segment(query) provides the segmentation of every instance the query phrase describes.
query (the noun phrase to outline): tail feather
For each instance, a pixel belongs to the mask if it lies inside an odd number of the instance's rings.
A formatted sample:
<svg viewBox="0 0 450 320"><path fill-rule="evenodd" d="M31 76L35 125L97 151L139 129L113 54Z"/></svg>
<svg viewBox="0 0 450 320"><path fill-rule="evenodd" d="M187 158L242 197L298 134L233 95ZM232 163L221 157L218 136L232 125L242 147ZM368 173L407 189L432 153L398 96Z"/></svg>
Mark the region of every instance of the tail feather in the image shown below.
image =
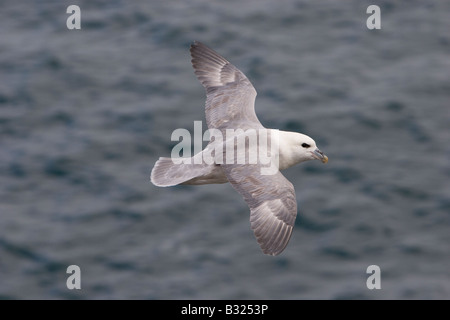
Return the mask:
<svg viewBox="0 0 450 320"><path fill-rule="evenodd" d="M176 164L170 159L172 158L160 157L153 167L151 174L151 181L155 186L165 187L178 185L197 177L205 174L207 169L206 164L182 164L184 163Z"/></svg>

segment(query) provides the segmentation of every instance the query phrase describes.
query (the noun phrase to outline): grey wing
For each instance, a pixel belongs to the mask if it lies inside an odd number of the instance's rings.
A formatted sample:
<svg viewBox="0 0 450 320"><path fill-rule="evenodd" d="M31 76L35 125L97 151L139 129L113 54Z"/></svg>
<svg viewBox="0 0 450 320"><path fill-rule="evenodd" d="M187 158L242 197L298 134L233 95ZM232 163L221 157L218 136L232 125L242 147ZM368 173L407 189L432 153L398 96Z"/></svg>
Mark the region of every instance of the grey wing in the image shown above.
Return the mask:
<svg viewBox="0 0 450 320"><path fill-rule="evenodd" d="M261 175L259 165L221 165L228 179L232 185L243 197L250 209L250 219L251 227L262 250L265 254L274 255L280 254L286 247L290 239L297 214L297 206L294 187L279 171L273 175Z"/></svg>
<svg viewBox="0 0 450 320"><path fill-rule="evenodd" d="M252 84L242 72L216 52L203 44L196 41L191 47L192 64L196 75L199 80L206 89L207 97L205 107L206 118L207 124L210 129L215 128L223 131L227 128L240 128L244 130L251 128L263 128L255 113L254 107L255 99L257 94Z"/></svg>

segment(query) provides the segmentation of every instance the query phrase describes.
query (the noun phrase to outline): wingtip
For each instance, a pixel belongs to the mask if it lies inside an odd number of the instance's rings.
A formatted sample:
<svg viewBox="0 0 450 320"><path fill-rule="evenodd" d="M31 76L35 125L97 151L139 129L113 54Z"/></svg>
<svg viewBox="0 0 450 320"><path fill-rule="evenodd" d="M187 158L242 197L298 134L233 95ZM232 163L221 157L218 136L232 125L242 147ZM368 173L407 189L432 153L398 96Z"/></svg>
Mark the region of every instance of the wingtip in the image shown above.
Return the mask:
<svg viewBox="0 0 450 320"><path fill-rule="evenodd" d="M277 256L281 254L285 249L286 248L288 243L282 244L279 246L278 244L276 248L263 248L264 244L260 243L258 244L260 245L262 252L266 255L273 256Z"/></svg>
<svg viewBox="0 0 450 320"><path fill-rule="evenodd" d="M190 46L190 51L192 59L191 58L191 63L194 64L194 52L199 46L203 45L202 43L196 40L194 42L193 40L193 44L192 42Z"/></svg>
<svg viewBox="0 0 450 320"><path fill-rule="evenodd" d="M270 256L274 256L274 257L279 255L281 252L275 252L262 250L262 252L266 255Z"/></svg>
<svg viewBox="0 0 450 320"><path fill-rule="evenodd" d="M191 52L194 48L204 45L202 43L196 40L194 40L191 45L190 48Z"/></svg>

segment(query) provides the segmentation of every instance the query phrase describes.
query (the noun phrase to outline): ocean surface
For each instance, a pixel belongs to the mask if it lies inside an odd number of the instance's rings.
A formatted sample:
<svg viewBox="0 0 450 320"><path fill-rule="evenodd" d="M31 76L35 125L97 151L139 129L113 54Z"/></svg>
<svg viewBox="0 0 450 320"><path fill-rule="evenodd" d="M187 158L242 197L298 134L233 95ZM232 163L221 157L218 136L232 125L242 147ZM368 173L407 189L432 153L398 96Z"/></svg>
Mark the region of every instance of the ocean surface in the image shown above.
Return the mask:
<svg viewBox="0 0 450 320"><path fill-rule="evenodd" d="M331 1L284 0L218 1L197 0L175 1L3 1L0 13L0 298L9 299L450 299L450 1ZM205 94L190 65L189 45L197 39L225 56L249 77L257 90L256 113L264 126L309 134L330 159L326 166L314 160L283 171L295 187L299 211L291 241L280 257L263 255L250 228L248 206L229 184L159 188L150 183L149 176L157 157L169 156L174 145L170 134L179 127L193 131L195 121L201 120L206 131L204 112ZM81 7L81 30L68 30L66 8L73 3ZM381 30L368 30L366 8L373 3L381 7ZM66 285L69 265L79 265L81 272L81 290L69 290ZM368 290L366 283L370 264L381 269L381 289Z"/></svg>

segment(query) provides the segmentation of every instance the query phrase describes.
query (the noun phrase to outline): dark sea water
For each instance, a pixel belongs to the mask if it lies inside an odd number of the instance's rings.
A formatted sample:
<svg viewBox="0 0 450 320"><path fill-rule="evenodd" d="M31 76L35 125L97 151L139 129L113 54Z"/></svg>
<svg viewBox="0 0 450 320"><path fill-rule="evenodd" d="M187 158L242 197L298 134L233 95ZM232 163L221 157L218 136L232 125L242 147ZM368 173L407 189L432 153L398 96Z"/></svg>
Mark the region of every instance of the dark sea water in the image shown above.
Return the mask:
<svg viewBox="0 0 450 320"><path fill-rule="evenodd" d="M300 0L204 1L4 1L0 13L0 298L23 299L450 299L450 1L312 1ZM178 128L193 130L194 120L204 120L204 90L196 79L190 63L189 46L195 40L202 41L225 56L248 76L257 90L256 111L264 126L307 133L331 159L326 166L317 161L298 165L283 172L296 187L299 213L290 243L279 257L263 255L250 228L248 207L230 185L155 187L148 181L152 167L159 156L170 156L172 131ZM371 3L381 6L381 30L366 29L366 9ZM73 3L81 7L81 30L66 29L67 7ZM82 290L68 290L66 284L68 265L80 266ZM377 264L381 270L381 290L368 290L366 267Z"/></svg>

